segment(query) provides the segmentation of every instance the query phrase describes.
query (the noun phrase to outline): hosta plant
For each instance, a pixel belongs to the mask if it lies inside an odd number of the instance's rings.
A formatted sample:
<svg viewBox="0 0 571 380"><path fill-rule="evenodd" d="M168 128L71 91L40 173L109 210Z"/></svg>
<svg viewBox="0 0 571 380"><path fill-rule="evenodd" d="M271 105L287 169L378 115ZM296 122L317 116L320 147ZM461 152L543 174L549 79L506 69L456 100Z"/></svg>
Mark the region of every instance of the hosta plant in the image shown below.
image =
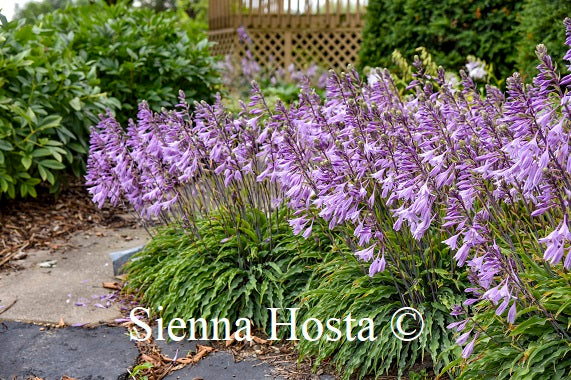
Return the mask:
<svg viewBox="0 0 571 380"><path fill-rule="evenodd" d="M446 304L440 292L444 280L463 301L451 307L454 320L446 326L453 334L459 357L444 366L441 372L465 378L500 375L521 378L569 377L568 350L571 344L568 273L571 268L571 235L569 227L571 204L570 118L571 74L561 76L544 46L537 47L539 73L531 85L524 85L518 73L506 80L506 93L488 85L482 93L468 74L461 72L459 86L446 81L444 69L430 74L417 59L413 79L403 92L386 69L374 71L365 82L354 70L330 77L324 100L307 83L302 86L298 101L287 106L280 102L270 108L258 86L238 115L232 115L218 102L212 106L200 104L193 116L182 101L179 110L154 115L142 106L138 124L133 123L125 135L111 116L104 118L93 138L89 179L96 201L128 202L144 215L174 216L190 231L206 208L192 196L207 188L217 204L230 210L230 220L238 226L248 204L261 210L268 221L286 205L289 210L289 223L295 233L312 240L315 228L325 223L333 235L342 237L361 263L363 273L392 279L392 295L403 305L416 307L432 318L431 331L438 332L437 305ZM370 357L363 357L365 367L378 374L387 369ZM353 351L342 346L337 362L355 369L360 366L343 358ZM315 300L309 304L310 311L333 306L337 301ZM435 356L432 335L427 335L424 348ZM342 309L355 307L359 301L339 300ZM566 19L567 45L571 46L571 19ZM462 296L459 292L463 277L471 283ZM408 351L404 348L385 352L395 357ZM447 361L447 353L431 359ZM564 58L571 61L571 49Z"/></svg>
<svg viewBox="0 0 571 380"><path fill-rule="evenodd" d="M275 216L278 220L274 221L266 220L264 214L255 209L250 209L235 223L227 210L213 211L209 217L196 221L200 238L186 234L177 227L163 228L128 267L128 290L140 293L151 311L168 321L174 318L228 318L232 323L240 318L248 318L253 322L253 326L269 333L270 307L282 309L296 307L298 295L306 288L313 266L322 259L331 249L340 249L340 242L332 241L326 232L317 233L315 238L306 240L293 235L288 225L285 210ZM258 236L255 228L260 228L264 234ZM281 329L280 335L288 332Z"/></svg>

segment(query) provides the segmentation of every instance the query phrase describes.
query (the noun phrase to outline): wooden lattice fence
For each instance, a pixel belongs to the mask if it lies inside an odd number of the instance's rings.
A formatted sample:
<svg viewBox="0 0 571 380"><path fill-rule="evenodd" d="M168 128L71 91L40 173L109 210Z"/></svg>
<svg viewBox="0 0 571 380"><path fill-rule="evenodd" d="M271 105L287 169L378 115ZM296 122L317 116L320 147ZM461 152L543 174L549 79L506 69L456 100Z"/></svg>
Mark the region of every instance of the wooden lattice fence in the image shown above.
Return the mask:
<svg viewBox="0 0 571 380"><path fill-rule="evenodd" d="M209 6L209 39L217 43L213 48L213 53L224 55L243 55L245 46L240 42L237 30L241 25L245 28L252 42L249 47L257 61L261 64L268 62L283 67L288 67L292 63L299 68L307 67L310 63L318 63L325 67L344 68L349 64L356 62L360 43L364 9L368 1L350 0L211 0Z"/></svg>

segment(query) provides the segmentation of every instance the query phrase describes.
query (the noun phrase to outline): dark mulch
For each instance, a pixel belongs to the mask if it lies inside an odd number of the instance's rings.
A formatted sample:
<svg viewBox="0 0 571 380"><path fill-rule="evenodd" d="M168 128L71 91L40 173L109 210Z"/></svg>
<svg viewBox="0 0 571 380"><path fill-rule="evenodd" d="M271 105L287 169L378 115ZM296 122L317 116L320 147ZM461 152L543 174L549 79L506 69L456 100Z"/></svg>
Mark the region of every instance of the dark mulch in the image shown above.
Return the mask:
<svg viewBox="0 0 571 380"><path fill-rule="evenodd" d="M134 223L125 217L122 211L109 208L98 209L96 205L92 202L86 188L79 179L70 179L66 187L56 196L52 195L45 189L39 189L37 198L31 198L11 200L4 198L0 199L0 269L5 269L11 267L10 260L17 256L27 249L33 248L40 249L57 249L62 247L71 234L79 230L89 229L96 225L115 227L125 226Z"/></svg>

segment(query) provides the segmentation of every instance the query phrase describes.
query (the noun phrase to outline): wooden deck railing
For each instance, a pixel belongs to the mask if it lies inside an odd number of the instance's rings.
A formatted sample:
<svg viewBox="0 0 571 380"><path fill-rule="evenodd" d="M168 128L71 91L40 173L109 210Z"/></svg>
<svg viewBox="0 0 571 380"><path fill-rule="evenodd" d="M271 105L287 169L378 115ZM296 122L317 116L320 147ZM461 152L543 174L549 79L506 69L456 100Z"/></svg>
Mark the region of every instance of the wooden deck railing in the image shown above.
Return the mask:
<svg viewBox="0 0 571 380"><path fill-rule="evenodd" d="M245 27L253 41L251 48L254 54L262 62L271 56L274 62L286 66L292 63L302 66L312 61L334 67L344 66L349 63L356 61L363 23L363 15L367 1L363 0L211 0L209 6L209 35L211 40L218 42L215 52L219 54L232 54L240 51L236 30L240 26Z"/></svg>

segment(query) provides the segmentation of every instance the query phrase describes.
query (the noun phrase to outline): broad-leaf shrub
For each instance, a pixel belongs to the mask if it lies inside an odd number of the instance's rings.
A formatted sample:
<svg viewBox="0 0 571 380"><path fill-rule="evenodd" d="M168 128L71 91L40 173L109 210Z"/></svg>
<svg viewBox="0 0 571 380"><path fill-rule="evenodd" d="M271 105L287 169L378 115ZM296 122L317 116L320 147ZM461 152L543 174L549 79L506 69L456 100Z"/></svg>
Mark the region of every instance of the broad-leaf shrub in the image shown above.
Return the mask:
<svg viewBox="0 0 571 380"><path fill-rule="evenodd" d="M0 197L36 196L36 185L43 181L51 185L52 190L59 189L61 173L68 167L77 175L84 170L84 157L88 149L88 129L98 120L97 115L107 108L116 106L117 102L101 91L93 63L76 54L72 47L73 35L50 29L27 25L22 21L5 24L0 30Z"/></svg>
<svg viewBox="0 0 571 380"><path fill-rule="evenodd" d="M60 174L67 168L77 176L84 172L89 129L106 109L130 109L137 106L139 101L145 100L155 109L176 104L176 92L183 87L187 96L194 100L210 100L218 82L215 60L209 55L207 42L204 35L186 33L173 12L157 14L148 9L141 9L124 4L112 5L97 3L63 9L43 16L30 25L24 25L24 19L4 25L1 30L0 107L0 196L35 196L37 186L42 182L48 183L53 192L58 191Z"/></svg>
<svg viewBox="0 0 571 380"><path fill-rule="evenodd" d="M70 43L75 51L86 59L94 62L101 88L119 100L124 110L136 109L139 102L146 100L153 110L160 111L161 107L173 107L177 102L177 94L180 89L184 90L188 98L194 100L212 100L219 79L215 64L215 58L209 54L209 47L206 37L203 33L188 33L180 23L175 13L168 11L158 13L146 8L134 7L125 3L110 5L99 1L92 4L60 10L47 15L36 24L41 28L54 29L69 34ZM119 116L120 121L128 120L127 113Z"/></svg>

